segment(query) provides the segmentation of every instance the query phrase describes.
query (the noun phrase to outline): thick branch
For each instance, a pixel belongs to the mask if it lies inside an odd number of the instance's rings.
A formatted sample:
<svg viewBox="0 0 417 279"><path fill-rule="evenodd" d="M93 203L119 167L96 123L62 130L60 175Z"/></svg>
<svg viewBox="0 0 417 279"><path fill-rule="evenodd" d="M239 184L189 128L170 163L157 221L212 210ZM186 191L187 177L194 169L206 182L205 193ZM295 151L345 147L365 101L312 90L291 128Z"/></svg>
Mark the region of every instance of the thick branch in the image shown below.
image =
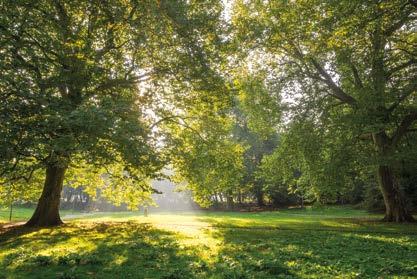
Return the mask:
<svg viewBox="0 0 417 279"><path fill-rule="evenodd" d="M397 101L388 108L388 111L391 112L395 110L402 102L410 96L417 91L417 82L412 82L403 90Z"/></svg>
<svg viewBox="0 0 417 279"><path fill-rule="evenodd" d="M313 58L311 58L311 61L313 65L317 71L324 79L323 81L325 82L327 86L331 89L333 93L332 95L336 98L345 103L352 105L356 104L356 99L355 99L351 96L347 94L335 83L331 77L321 65Z"/></svg>
<svg viewBox="0 0 417 279"><path fill-rule="evenodd" d="M394 133L391 140L392 146L393 146L397 145L402 138L408 131L409 129L417 119L417 110L415 110L404 117L396 131Z"/></svg>
<svg viewBox="0 0 417 279"><path fill-rule="evenodd" d="M363 83L360 77L359 73L357 69L353 63L350 63L350 64L353 74L356 87L361 88L363 88Z"/></svg>

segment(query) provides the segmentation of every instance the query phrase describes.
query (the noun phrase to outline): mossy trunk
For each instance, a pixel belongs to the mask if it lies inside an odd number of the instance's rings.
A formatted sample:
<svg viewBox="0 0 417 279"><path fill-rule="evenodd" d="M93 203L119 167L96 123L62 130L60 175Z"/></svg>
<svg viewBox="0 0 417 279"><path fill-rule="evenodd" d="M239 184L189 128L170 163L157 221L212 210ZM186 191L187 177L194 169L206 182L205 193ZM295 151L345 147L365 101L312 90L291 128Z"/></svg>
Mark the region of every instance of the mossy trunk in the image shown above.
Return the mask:
<svg viewBox="0 0 417 279"><path fill-rule="evenodd" d="M42 194L39 200L35 211L33 215L30 220L26 224L26 226L36 227L47 226L57 226L63 223L60 217L59 212L60 198L63 185L63 182L66 170L66 167L61 167L52 165L54 166L48 166L46 170L46 176Z"/></svg>

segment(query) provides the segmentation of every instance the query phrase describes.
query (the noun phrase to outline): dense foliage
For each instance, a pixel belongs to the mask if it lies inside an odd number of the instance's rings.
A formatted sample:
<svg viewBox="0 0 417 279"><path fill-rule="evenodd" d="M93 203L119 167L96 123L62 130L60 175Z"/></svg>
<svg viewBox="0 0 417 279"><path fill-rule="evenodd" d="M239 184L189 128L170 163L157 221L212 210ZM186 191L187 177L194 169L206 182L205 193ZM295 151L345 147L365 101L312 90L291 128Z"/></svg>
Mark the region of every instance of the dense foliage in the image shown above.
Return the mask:
<svg viewBox="0 0 417 279"><path fill-rule="evenodd" d="M157 106L158 95L156 91L164 93L168 96L171 92L180 93L182 88L197 88L193 91L175 95L177 106L186 105L188 101L198 97L204 98L210 79L210 50L202 52L206 45L213 47L218 37L210 35L213 18L217 20L216 1L209 1L205 4L165 1L64 1L2 1L1 7L0 38L1 47L0 60L2 76L0 82L2 104L0 113L1 163L2 188L11 185L6 191L11 192L15 183L30 183L34 174L43 169L45 182L36 212L28 225L51 225L61 223L58 212L60 193L64 182L71 184L98 187L107 198L117 203L122 201L135 206L153 192L148 183L149 178L157 176L164 160L159 153L153 122L147 110ZM172 84L171 91L157 90L167 84ZM216 82L213 73L210 84L215 88ZM201 79L203 72L207 79ZM89 191L94 196L94 188Z"/></svg>
<svg viewBox="0 0 417 279"><path fill-rule="evenodd" d="M385 221L413 221L411 210L416 207L417 109L417 4L413 0L349 1L309 0L303 1L267 1L249 0L221 1L150 0L72 1L51 0L33 1L1 1L0 36L0 203L8 204L40 198L30 225L52 225L61 223L58 211L63 186L65 203L71 193L90 199L102 198L109 202L134 209L151 203L152 188L150 182L154 178L167 176L161 171L164 167L173 173L170 178L186 190L191 190L194 200L202 206L284 206L307 203L361 203L372 209L385 209Z"/></svg>

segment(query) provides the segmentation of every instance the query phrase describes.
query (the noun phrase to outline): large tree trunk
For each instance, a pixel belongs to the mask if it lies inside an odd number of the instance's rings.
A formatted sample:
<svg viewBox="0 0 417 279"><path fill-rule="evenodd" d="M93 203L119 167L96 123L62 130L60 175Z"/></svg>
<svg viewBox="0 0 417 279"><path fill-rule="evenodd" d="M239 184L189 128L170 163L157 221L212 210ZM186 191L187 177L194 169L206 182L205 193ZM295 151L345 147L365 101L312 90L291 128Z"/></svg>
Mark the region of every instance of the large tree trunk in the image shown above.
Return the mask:
<svg viewBox="0 0 417 279"><path fill-rule="evenodd" d="M395 177L394 171L388 163L378 165L377 174L379 184L384 200L386 211L385 216L383 220L389 222L408 222L414 221L413 217L407 208L405 197ZM389 158L393 148L391 140L387 136L385 132L381 130L381 132L373 134L373 140L382 159L390 159Z"/></svg>
<svg viewBox="0 0 417 279"><path fill-rule="evenodd" d="M390 222L409 222L414 221L413 217L407 208L404 195L396 180L392 170L389 166L379 166L377 174L380 187L381 191L383 195L386 211L385 216L383 220Z"/></svg>
<svg viewBox="0 0 417 279"><path fill-rule="evenodd" d="M26 224L26 226L57 226L63 223L60 217L59 212L60 199L66 167L52 166L48 166L46 170L46 176L43 191L41 196L38 202L37 207L33 215L30 220Z"/></svg>

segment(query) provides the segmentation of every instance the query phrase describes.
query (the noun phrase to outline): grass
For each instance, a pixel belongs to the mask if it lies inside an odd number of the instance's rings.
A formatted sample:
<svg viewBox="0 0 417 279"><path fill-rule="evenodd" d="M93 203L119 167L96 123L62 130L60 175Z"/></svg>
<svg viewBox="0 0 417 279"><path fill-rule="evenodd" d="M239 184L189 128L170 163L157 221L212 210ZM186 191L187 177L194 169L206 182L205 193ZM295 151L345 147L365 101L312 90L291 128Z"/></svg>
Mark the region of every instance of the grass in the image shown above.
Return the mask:
<svg viewBox="0 0 417 279"><path fill-rule="evenodd" d="M27 221L32 215L35 209L31 208L25 208L19 207L17 208L13 208L12 217L12 222ZM3 223L9 222L9 218L10 210L9 208L1 208L0 206L0 224ZM60 213L63 218L68 215L79 214L79 212L70 210L61 210Z"/></svg>
<svg viewBox="0 0 417 279"><path fill-rule="evenodd" d="M64 211L65 226L52 229L21 229L7 231L0 235L0 278L209 278L417 278L417 226L413 224L385 224L377 221L381 216L347 208L330 208L299 210L298 209L256 213L214 212L151 213L147 218L138 213L101 213L78 215ZM19 216L27 218L26 211Z"/></svg>
<svg viewBox="0 0 417 279"><path fill-rule="evenodd" d="M12 221L19 221L26 220L30 217L33 212L33 209L27 208L14 208L13 211L12 217ZM9 208L1 208L0 206L0 224L3 222L8 222L9 220Z"/></svg>

